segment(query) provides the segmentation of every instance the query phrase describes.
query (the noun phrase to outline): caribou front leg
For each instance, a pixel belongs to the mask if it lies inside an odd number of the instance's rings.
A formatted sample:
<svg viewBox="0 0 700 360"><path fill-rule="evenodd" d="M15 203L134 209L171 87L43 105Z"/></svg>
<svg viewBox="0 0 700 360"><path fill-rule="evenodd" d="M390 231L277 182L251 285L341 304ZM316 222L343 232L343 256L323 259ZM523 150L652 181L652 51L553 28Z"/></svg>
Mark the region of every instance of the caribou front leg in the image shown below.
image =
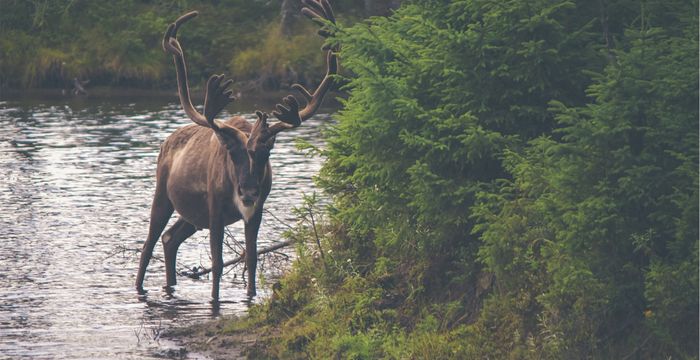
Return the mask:
<svg viewBox="0 0 700 360"><path fill-rule="evenodd" d="M257 255L257 238L262 216L262 208L245 224L245 237L246 247L245 258L248 274L247 295L252 297L256 295L256 277Z"/></svg>
<svg viewBox="0 0 700 360"><path fill-rule="evenodd" d="M212 301L217 302L219 298L220 281L222 276L223 268L223 248L224 224L220 217L214 214L221 214L221 211L211 213L212 218L210 221L210 249L212 261L212 274L213 278L212 289Z"/></svg>
<svg viewBox="0 0 700 360"><path fill-rule="evenodd" d="M152 255L154 247L160 235L167 224L174 210L172 203L168 198L165 189L165 182L163 177L159 176L157 181L155 194L152 202L151 213L148 237L141 252L140 262L135 284L138 294L144 294L143 283L146 271Z"/></svg>

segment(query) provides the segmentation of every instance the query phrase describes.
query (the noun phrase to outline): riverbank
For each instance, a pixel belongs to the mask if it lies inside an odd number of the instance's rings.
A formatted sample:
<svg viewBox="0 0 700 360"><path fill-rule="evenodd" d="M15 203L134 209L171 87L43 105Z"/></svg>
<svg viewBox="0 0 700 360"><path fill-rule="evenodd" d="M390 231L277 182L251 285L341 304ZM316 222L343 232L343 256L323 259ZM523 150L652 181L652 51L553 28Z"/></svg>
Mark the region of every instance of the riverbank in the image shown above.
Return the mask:
<svg viewBox="0 0 700 360"><path fill-rule="evenodd" d="M98 87L87 87L87 95L75 95L71 93L71 89L55 88L42 88L20 89L9 88L0 89L0 99L5 100L9 99L13 100L30 98L33 99L90 99L113 98L150 97L159 97L166 98L178 95L175 89L151 89L124 87L111 87L102 86Z"/></svg>
<svg viewBox="0 0 700 360"><path fill-rule="evenodd" d="M162 336L175 342L182 347L180 353L189 358L198 358L200 355L209 359L219 360L255 358L255 354L262 355L259 339L265 335L260 328L259 332L249 329L242 329L236 330L231 324L245 321L240 318L222 318L183 327L168 329Z"/></svg>
<svg viewBox="0 0 700 360"><path fill-rule="evenodd" d="M87 88L88 95L73 95L69 90L57 88L11 89L0 89L0 101L37 102L44 102L48 104L74 104L78 105L103 101L130 103L148 105L174 103L179 102L177 88L167 89L151 89L120 87L101 87ZM237 98L228 108L231 113L251 113L259 109L270 112L274 109L275 104L280 103L284 97L291 94L295 95L300 102L304 101L293 88L284 90L252 92L240 92L235 94ZM320 111L326 113L332 113L340 107L340 103L336 98L339 93L330 93L325 99ZM194 87L191 92L192 100L196 106L202 105L204 100L204 90L199 87Z"/></svg>

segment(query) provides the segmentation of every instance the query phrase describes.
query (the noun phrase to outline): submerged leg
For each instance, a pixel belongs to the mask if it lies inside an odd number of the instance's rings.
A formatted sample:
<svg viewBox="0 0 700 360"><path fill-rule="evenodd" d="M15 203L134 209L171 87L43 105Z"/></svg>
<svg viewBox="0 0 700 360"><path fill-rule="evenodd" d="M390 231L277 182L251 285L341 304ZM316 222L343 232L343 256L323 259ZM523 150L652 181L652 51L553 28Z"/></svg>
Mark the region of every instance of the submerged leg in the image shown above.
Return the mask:
<svg viewBox="0 0 700 360"><path fill-rule="evenodd" d="M142 248L139 266L135 286L139 293L143 293L143 285L146 269L150 261L154 247L160 235L167 224L174 210L173 206L167 196L164 184L159 181L156 186L156 189L151 209L151 214L148 237Z"/></svg>
<svg viewBox="0 0 700 360"><path fill-rule="evenodd" d="M167 285L168 287L176 285L176 259L179 246L189 237L196 232L196 227L180 218L164 233L161 239L163 244L165 261Z"/></svg>

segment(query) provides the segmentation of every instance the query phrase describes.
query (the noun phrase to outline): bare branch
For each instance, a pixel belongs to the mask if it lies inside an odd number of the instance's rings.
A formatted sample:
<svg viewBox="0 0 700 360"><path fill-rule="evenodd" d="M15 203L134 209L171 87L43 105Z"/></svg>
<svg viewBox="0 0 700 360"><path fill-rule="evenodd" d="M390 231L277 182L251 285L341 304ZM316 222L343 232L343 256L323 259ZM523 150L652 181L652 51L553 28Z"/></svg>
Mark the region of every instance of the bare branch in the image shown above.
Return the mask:
<svg viewBox="0 0 700 360"><path fill-rule="evenodd" d="M294 242L290 240L286 241L283 241L257 251L259 256L268 253L273 252L282 248L292 245ZM179 274L193 279L197 279L211 272L211 268L203 268L196 271L184 271ZM241 255L231 260L224 262L224 267L232 266L239 263L245 259L245 254Z"/></svg>

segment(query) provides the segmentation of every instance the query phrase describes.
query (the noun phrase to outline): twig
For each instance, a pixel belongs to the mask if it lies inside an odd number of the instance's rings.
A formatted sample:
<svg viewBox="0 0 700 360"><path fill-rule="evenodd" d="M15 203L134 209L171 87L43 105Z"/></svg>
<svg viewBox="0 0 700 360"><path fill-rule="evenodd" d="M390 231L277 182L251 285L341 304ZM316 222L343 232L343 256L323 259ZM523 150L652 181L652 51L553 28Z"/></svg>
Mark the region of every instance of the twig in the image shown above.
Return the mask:
<svg viewBox="0 0 700 360"><path fill-rule="evenodd" d="M266 209L262 210L271 216L281 224L290 229L293 229L293 227L283 221L273 213Z"/></svg>
<svg viewBox="0 0 700 360"><path fill-rule="evenodd" d="M262 249L258 251L258 255L269 253L293 244L293 241L287 240L270 246ZM196 271L184 271L179 274L190 278L197 279L211 272L211 268L202 268ZM244 256L242 255L230 260L225 262L223 267L234 265L244 260Z"/></svg>
<svg viewBox="0 0 700 360"><path fill-rule="evenodd" d="M314 216L313 212L310 207L308 211L310 217L311 223L318 248L321 259L324 263L325 265L325 259L319 236L317 230Z"/></svg>
<svg viewBox="0 0 700 360"><path fill-rule="evenodd" d="M121 254L125 258L127 253L139 254L141 253L141 249L135 248L130 248L123 245L117 245L113 248L112 252L102 259L105 261L115 256ZM154 259L159 261L164 262L163 258L159 257L161 256L152 255L152 259Z"/></svg>
<svg viewBox="0 0 700 360"><path fill-rule="evenodd" d="M652 335L648 335L639 346L637 346L634 350L622 359L625 360L631 357L635 354L646 345L646 344L650 339Z"/></svg>
<svg viewBox="0 0 700 360"><path fill-rule="evenodd" d="M236 240L234 234L230 231L228 227L226 228L225 229L225 233L226 237L224 238L224 242L223 242L225 246L238 255L241 255L240 249L244 250L240 244ZM236 246L237 244L239 249L234 248L231 244L230 244L229 239L231 239Z"/></svg>

